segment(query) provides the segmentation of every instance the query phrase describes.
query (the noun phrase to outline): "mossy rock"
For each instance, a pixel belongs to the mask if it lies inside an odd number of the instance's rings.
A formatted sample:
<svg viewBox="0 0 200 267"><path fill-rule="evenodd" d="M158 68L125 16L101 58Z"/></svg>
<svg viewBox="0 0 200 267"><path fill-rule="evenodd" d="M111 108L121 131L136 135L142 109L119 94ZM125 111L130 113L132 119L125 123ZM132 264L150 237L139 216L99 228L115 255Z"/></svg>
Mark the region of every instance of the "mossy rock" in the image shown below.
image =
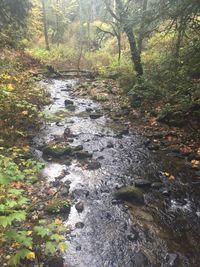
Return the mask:
<svg viewBox="0 0 200 267"><path fill-rule="evenodd" d="M52 123L55 122L60 122L64 120L65 118L69 116L69 111L65 110L60 110L56 112L51 114L46 114L46 120L51 123L52 121Z"/></svg>
<svg viewBox="0 0 200 267"><path fill-rule="evenodd" d="M136 204L144 204L144 197L142 191L137 188L133 186L129 186L127 187L123 187L117 190L114 194L115 198L118 199L125 201L127 201Z"/></svg>
<svg viewBox="0 0 200 267"><path fill-rule="evenodd" d="M47 156L60 157L66 155L71 155L72 149L69 145L57 144L47 144L49 145L45 145L42 150L44 154L49 155Z"/></svg>
<svg viewBox="0 0 200 267"><path fill-rule="evenodd" d="M47 205L45 209L49 214L57 214L62 213L69 214L70 212L71 206L71 202L68 200L61 198L57 198L52 200L47 204Z"/></svg>

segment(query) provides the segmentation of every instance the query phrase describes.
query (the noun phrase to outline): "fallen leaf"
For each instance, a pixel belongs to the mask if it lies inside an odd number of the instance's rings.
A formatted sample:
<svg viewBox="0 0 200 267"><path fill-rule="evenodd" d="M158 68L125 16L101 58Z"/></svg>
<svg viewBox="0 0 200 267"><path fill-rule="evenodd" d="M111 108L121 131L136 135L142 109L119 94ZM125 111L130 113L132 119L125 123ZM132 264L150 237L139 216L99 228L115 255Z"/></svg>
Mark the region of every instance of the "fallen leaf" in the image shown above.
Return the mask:
<svg viewBox="0 0 200 267"><path fill-rule="evenodd" d="M26 256L26 258L30 260L34 260L35 258L35 253L33 252L29 252Z"/></svg>

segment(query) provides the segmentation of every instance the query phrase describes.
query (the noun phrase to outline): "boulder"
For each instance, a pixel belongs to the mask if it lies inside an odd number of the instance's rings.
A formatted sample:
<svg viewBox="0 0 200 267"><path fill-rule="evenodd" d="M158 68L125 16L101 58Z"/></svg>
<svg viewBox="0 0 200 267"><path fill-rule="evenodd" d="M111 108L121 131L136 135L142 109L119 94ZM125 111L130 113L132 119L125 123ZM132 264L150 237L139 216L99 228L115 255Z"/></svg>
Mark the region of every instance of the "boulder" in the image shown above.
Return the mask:
<svg viewBox="0 0 200 267"><path fill-rule="evenodd" d="M129 186L127 187L123 187L117 190L114 194L114 195L116 199L120 199L124 201L128 201L137 204L144 204L144 197L142 192L137 188L133 186Z"/></svg>
<svg viewBox="0 0 200 267"><path fill-rule="evenodd" d="M55 157L59 157L67 155L70 155L72 151L71 147L69 145L63 144L49 144L45 145L42 149L42 151L45 155Z"/></svg>

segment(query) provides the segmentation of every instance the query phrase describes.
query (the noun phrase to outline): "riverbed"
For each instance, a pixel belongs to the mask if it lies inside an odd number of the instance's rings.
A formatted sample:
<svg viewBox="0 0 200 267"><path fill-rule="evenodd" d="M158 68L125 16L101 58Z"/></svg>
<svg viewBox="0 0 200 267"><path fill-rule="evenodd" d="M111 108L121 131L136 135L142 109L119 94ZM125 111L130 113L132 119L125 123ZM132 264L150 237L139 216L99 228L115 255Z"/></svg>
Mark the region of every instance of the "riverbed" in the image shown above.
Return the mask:
<svg viewBox="0 0 200 267"><path fill-rule="evenodd" d="M77 79L63 80L52 79L40 82L51 93L52 102L44 111L48 119L44 129L34 140L34 145L39 157L45 161L46 166L42 174L51 182L64 171L66 175L62 178L64 183L70 183L70 195L75 199L68 218L64 223L72 228L67 237L68 248L64 254L65 263L70 267L114 267L187 266L198 267L200 261L199 248L200 210L198 204L198 184L192 187L190 180L193 173L189 168L185 168L184 159L178 159L159 151L153 151L148 148L148 139L140 134L134 127L130 127L126 117L115 119L111 117L109 111L104 109L100 103L96 102L87 96L81 97L74 94L74 88L81 81ZM39 147L62 137L66 130L72 135L70 141L73 146L83 146L84 151L88 152L91 157L86 159L75 158L68 160L49 159L43 156ZM139 206L134 203L124 203L114 198L114 194L120 187L133 186L139 178L150 182L150 186L140 188L144 197L144 204ZM84 207L82 212L78 212L75 207L75 203L81 203ZM66 101L71 101L70 109L67 108ZM161 183L158 187L152 187L152 183Z"/></svg>

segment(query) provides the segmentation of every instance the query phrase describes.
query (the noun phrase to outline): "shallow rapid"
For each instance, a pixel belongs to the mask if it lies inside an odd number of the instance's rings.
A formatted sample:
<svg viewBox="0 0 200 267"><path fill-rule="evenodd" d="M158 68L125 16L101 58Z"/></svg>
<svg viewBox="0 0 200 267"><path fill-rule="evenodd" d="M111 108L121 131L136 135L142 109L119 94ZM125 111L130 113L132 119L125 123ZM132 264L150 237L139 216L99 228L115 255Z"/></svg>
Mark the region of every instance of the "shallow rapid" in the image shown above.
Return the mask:
<svg viewBox="0 0 200 267"><path fill-rule="evenodd" d="M78 212L74 205L65 224L70 226L72 230L67 237L68 248L64 255L67 266L74 267L125 267L176 266L199 266L197 234L199 230L199 219L200 211L195 203L195 199L189 195L190 189L186 190L188 185L185 176L191 173L185 169L183 178L180 178L180 170L176 171L179 186L177 191L177 184L172 185L170 189L173 193L170 197L163 194L160 190L144 189L145 205L140 206L124 204L114 199L113 195L115 191L123 186L133 185L136 179L141 178L154 182L160 180L163 172L174 168L176 164L173 159L159 152L153 153L147 148L147 139L139 134L133 128L127 129L128 125L126 119L113 120L106 111L102 109L101 104L95 102L87 97L76 97L73 90L79 80L49 80L41 83L46 86L53 100L52 104L46 107L45 112L49 119L44 129L34 140L35 149L42 145L62 136L67 127L73 135L73 145L82 145L84 150L92 154L92 158L86 161L75 159L67 164L58 160L50 161L45 158L46 164L43 174L52 182L64 169L66 173L63 181L70 184L70 192L76 203L81 202L84 206L83 212ZM66 112L65 100L73 101L74 110ZM90 114L98 111L103 114L98 119L91 118ZM62 119L56 121L55 114L62 114ZM42 157L42 152L37 149L38 156ZM89 162L91 168L86 168Z"/></svg>

